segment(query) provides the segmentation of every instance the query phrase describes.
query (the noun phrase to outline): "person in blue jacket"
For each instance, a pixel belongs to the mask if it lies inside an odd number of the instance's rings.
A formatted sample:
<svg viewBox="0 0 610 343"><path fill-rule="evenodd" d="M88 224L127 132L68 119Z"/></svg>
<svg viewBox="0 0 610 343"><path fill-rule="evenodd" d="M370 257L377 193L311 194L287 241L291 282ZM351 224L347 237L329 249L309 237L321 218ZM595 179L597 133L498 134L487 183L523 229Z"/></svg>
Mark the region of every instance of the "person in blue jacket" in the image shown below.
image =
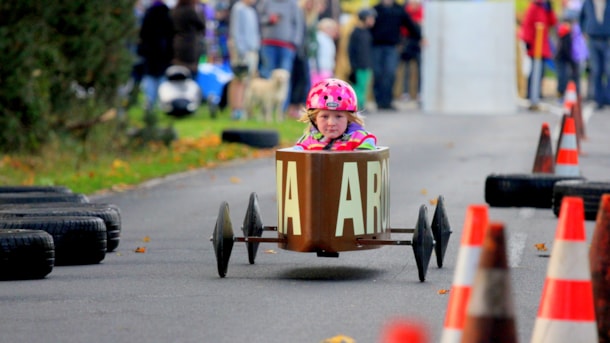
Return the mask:
<svg viewBox="0 0 610 343"><path fill-rule="evenodd" d="M588 38L589 56L594 89L593 94L598 109L602 109L606 105L610 105L610 5L609 0L598 1L596 0L585 0L580 15L580 24L582 31Z"/></svg>

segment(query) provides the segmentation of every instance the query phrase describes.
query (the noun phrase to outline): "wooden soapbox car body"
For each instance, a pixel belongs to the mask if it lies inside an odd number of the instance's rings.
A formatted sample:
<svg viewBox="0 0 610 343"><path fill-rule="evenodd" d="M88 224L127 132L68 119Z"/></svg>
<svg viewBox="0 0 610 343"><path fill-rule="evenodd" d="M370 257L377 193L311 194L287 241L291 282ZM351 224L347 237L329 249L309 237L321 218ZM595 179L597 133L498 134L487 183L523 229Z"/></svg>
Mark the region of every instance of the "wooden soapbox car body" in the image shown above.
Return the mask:
<svg viewBox="0 0 610 343"><path fill-rule="evenodd" d="M225 277L231 252L234 242L245 242L250 263L254 264L259 243L277 243L279 248L299 252L314 252L321 257L338 257L339 252L379 248L386 245L411 245L415 256L420 281L424 281L431 255L435 251L438 268L442 267L444 255L451 232L444 207L442 195L438 197L431 225L429 225L426 206L421 204L415 228L390 228L390 201L389 148L381 147L372 151L334 152L326 151L298 151L290 149L281 149L276 151L277 213L277 226L263 226L256 193L251 193L248 206L242 227L243 237L235 237L229 215L229 206L224 200L221 204L212 238L220 277ZM411 240L397 240L392 238L392 233L403 234L412 234ZM262 237L265 231L277 231L277 237Z"/></svg>

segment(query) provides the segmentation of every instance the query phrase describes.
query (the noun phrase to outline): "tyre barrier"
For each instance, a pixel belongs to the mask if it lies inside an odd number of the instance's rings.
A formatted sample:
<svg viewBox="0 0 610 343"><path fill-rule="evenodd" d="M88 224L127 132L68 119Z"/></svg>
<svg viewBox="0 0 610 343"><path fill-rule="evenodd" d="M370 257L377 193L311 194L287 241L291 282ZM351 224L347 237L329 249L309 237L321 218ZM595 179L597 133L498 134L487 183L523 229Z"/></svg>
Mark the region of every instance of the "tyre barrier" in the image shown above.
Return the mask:
<svg viewBox="0 0 610 343"><path fill-rule="evenodd" d="M0 204L18 204L41 203L47 203L51 202L55 203L59 202L82 203L88 203L89 199L83 194L71 193L43 192L24 192L0 193Z"/></svg>
<svg viewBox="0 0 610 343"><path fill-rule="evenodd" d="M0 280L44 279L52 270L55 262L55 250L52 236L48 232L37 230L31 230L12 229L8 230L0 230Z"/></svg>
<svg viewBox="0 0 610 343"><path fill-rule="evenodd" d="M103 261L107 252L113 251L119 246L121 227L121 214L118 206L106 203L90 203L88 198L82 194L73 193L71 189L64 186L0 186L0 280L41 279L46 277L56 265L74 265L97 264Z"/></svg>
<svg viewBox="0 0 610 343"><path fill-rule="evenodd" d="M221 138L223 142L232 143L239 143L248 145L257 148L272 148L279 145L279 133L275 130L251 129L227 129L222 132Z"/></svg>
<svg viewBox="0 0 610 343"><path fill-rule="evenodd" d="M63 193L72 193L72 190L64 186L0 186L0 193L13 193L34 192Z"/></svg>
<svg viewBox="0 0 610 343"><path fill-rule="evenodd" d="M99 203L48 203L46 204L14 205L10 206L0 206L0 219L15 217L30 217L53 216L98 217L104 221L107 237L107 251L112 252L118 247L120 240L121 224L120 211L115 205Z"/></svg>
<svg viewBox="0 0 610 343"><path fill-rule="evenodd" d="M37 230L47 232L52 236L55 249L55 265L72 265L95 264L99 263L104 259L107 249L106 227L102 219L95 217L80 217L43 216L39 217L31 217L3 218L0 222L0 230L11 229Z"/></svg>
<svg viewBox="0 0 610 343"><path fill-rule="evenodd" d="M610 194L610 182L591 181L581 180L565 180L556 183L553 188L553 198L552 209L554 214L559 217L562 199L566 196L574 196L583 198L585 219L592 221L596 220L600 204L601 198L603 194Z"/></svg>
<svg viewBox="0 0 610 343"><path fill-rule="evenodd" d="M492 174L487 176L485 184L485 199L486 203L493 207L520 207L551 208L553 205L553 188L556 182L567 180L584 180L584 177L574 176L563 176L551 174Z"/></svg>

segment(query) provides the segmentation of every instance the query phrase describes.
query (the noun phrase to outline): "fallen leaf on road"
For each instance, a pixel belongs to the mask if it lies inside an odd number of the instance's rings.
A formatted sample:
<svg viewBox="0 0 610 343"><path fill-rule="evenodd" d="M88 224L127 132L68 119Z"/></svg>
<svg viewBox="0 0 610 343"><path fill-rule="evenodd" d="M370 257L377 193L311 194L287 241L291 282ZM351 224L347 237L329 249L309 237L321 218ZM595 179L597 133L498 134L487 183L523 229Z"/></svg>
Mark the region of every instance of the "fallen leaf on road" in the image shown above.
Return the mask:
<svg viewBox="0 0 610 343"><path fill-rule="evenodd" d="M437 205L438 201L437 197L429 200L430 205L434 205L433 206Z"/></svg>
<svg viewBox="0 0 610 343"><path fill-rule="evenodd" d="M133 251L136 253L145 253L146 251L146 247L138 247Z"/></svg>
<svg viewBox="0 0 610 343"><path fill-rule="evenodd" d="M266 254L276 254L278 253L274 250L272 249L268 249L263 252Z"/></svg>
<svg viewBox="0 0 610 343"><path fill-rule="evenodd" d="M150 242L150 237L148 236L146 236L141 240L146 243Z"/></svg>
<svg viewBox="0 0 610 343"><path fill-rule="evenodd" d="M538 243L534 245L537 250L540 251L547 251L547 246L546 248L545 243Z"/></svg>
<svg viewBox="0 0 610 343"><path fill-rule="evenodd" d="M443 295L449 293L449 290L445 289L440 289L437 293L441 295Z"/></svg>
<svg viewBox="0 0 610 343"><path fill-rule="evenodd" d="M338 335L333 337L325 339L320 343L354 343L356 342L353 338L346 336L342 335Z"/></svg>
<svg viewBox="0 0 610 343"><path fill-rule="evenodd" d="M236 184L241 182L241 179L237 177L234 177L234 176L230 178L230 182Z"/></svg>
<svg viewBox="0 0 610 343"><path fill-rule="evenodd" d="M426 195L428 193L427 189L424 188L420 190L420 192L422 195Z"/></svg>

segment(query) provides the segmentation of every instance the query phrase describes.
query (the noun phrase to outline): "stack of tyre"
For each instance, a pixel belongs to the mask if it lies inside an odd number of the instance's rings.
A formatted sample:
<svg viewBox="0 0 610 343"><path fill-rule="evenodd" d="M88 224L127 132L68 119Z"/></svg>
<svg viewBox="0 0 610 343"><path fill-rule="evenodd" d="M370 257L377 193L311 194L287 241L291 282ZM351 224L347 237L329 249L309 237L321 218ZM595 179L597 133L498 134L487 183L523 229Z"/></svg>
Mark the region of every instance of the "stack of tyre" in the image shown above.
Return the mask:
<svg viewBox="0 0 610 343"><path fill-rule="evenodd" d="M579 176L564 176L540 173L533 174L491 174L486 178L485 187L485 200L491 207L519 207L552 208L554 214L558 217L563 197L568 196L583 198L585 219L595 221L597 215L602 194L610 194L610 181L591 181Z"/></svg>
<svg viewBox="0 0 610 343"><path fill-rule="evenodd" d="M40 279L47 276L55 266L72 265L99 264L105 257L106 253L114 251L118 246L120 240L121 224L120 210L116 205L105 203L91 203L85 195L72 192L69 188L62 186L0 186L0 280Z"/></svg>

